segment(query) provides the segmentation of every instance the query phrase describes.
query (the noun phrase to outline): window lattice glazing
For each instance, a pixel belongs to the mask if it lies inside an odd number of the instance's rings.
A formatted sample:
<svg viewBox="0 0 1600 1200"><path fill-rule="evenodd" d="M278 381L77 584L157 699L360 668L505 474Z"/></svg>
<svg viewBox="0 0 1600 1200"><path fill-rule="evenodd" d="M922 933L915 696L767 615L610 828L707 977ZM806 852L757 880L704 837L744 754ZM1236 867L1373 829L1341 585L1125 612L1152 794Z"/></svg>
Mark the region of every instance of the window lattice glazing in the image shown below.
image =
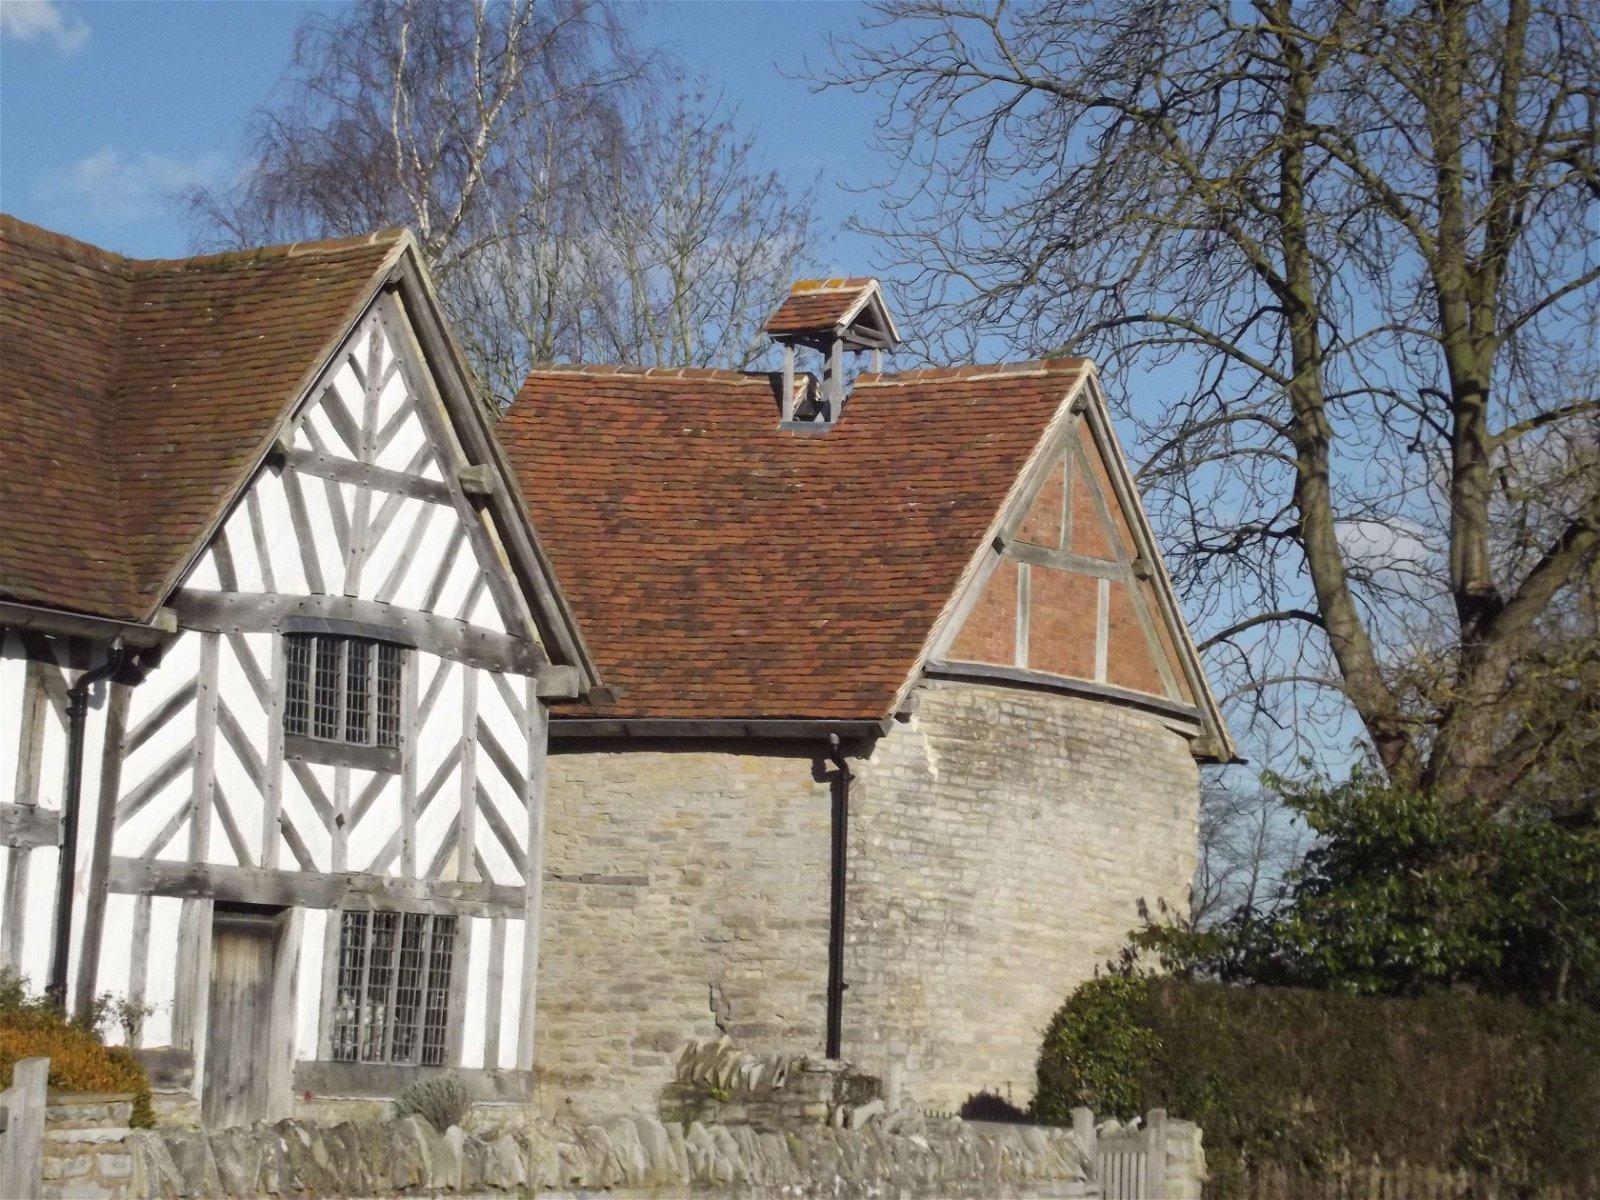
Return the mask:
<svg viewBox="0 0 1600 1200"><path fill-rule="evenodd" d="M288 636L285 643L287 683L285 702L285 732L292 734L305 735L309 734L311 701L309 696L310 664L314 637Z"/></svg>
<svg viewBox="0 0 1600 1200"><path fill-rule="evenodd" d="M332 1027L332 1057L337 1061L440 1066L446 1062L449 1019L449 996L457 918L435 914L350 911L341 914L338 972Z"/></svg>
<svg viewBox="0 0 1600 1200"><path fill-rule="evenodd" d="M327 634L286 634L285 643L286 682L284 728L287 734L352 745L397 749L400 741L400 707L403 648L391 643Z"/></svg>
<svg viewBox="0 0 1600 1200"><path fill-rule="evenodd" d="M445 1062L448 1013L448 996L456 923L454 917L434 917L428 964L428 982L423 1019L421 1061L423 1065L441 1065Z"/></svg>
<svg viewBox="0 0 1600 1200"><path fill-rule="evenodd" d="M377 660L375 705L376 725L376 745L394 747L399 745L400 723L399 719L402 663L402 649L397 645L379 642L375 644Z"/></svg>

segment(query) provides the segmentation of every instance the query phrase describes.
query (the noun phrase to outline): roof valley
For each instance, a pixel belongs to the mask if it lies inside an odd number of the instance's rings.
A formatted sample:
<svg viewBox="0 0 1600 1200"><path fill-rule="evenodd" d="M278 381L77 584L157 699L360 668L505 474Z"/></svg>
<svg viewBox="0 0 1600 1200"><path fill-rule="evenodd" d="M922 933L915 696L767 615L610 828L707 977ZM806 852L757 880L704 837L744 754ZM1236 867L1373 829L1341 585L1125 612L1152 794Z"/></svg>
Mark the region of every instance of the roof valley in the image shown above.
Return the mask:
<svg viewBox="0 0 1600 1200"><path fill-rule="evenodd" d="M0 593L16 600L127 620L148 620L259 456L260 449L360 303L374 291L404 231L177 260L131 260L0 214L0 332L4 335L6 368L0 375L0 416L6 429L4 470L0 472Z"/></svg>

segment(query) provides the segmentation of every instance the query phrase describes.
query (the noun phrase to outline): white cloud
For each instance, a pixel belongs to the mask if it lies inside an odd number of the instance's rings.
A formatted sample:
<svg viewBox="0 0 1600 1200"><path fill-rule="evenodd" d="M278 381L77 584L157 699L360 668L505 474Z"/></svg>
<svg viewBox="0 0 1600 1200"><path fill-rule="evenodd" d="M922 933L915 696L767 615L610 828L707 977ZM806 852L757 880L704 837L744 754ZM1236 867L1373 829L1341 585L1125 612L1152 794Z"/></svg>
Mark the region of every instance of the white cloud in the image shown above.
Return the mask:
<svg viewBox="0 0 1600 1200"><path fill-rule="evenodd" d="M53 0L0 0L0 37L21 42L45 41L51 43L61 54L71 54L82 48L90 36L89 27L80 17L67 13Z"/></svg>
<svg viewBox="0 0 1600 1200"><path fill-rule="evenodd" d="M210 153L190 162L150 153L127 155L107 147L75 163L44 189L52 196L79 200L95 219L110 224L125 224L155 216L172 207L183 190L195 185L211 186L226 178L223 156Z"/></svg>
<svg viewBox="0 0 1600 1200"><path fill-rule="evenodd" d="M1383 521L1364 519L1338 522L1335 530L1340 546L1351 560L1360 563L1370 570L1410 571L1425 574L1439 565L1439 554L1428 542L1425 531L1419 526L1400 520Z"/></svg>

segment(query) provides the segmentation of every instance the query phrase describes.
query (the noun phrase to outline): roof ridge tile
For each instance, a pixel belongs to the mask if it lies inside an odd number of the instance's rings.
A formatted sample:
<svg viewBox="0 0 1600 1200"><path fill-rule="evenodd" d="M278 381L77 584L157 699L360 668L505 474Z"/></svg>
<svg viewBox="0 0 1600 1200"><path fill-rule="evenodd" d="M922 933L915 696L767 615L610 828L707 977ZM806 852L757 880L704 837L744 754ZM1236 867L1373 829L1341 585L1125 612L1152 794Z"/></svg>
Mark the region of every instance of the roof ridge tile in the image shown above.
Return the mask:
<svg viewBox="0 0 1600 1200"><path fill-rule="evenodd" d="M332 254L374 246L387 246L400 243L410 232L403 227L394 227L373 234L351 237L320 239L307 239L267 246L225 250L176 258L128 259L129 264L141 274L178 270L255 264L282 258L297 258Z"/></svg>
<svg viewBox="0 0 1600 1200"><path fill-rule="evenodd" d="M856 380L857 386L889 386L950 380L975 380L1024 376L1073 375L1092 367L1091 359L1081 357L1055 358L990 364L968 364L956 366L932 366L912 368L895 372L863 372Z"/></svg>
<svg viewBox="0 0 1600 1200"><path fill-rule="evenodd" d="M731 382L748 382L756 380L770 380L774 373L766 371L749 371L730 368L672 366L634 366L614 364L573 364L552 363L535 365L528 373L528 377L547 375L563 377L580 376L640 378L710 379Z"/></svg>
<svg viewBox="0 0 1600 1200"><path fill-rule="evenodd" d="M29 222L12 214L0 212L0 236L85 259L93 260L108 268L125 268L134 261L126 256Z"/></svg>

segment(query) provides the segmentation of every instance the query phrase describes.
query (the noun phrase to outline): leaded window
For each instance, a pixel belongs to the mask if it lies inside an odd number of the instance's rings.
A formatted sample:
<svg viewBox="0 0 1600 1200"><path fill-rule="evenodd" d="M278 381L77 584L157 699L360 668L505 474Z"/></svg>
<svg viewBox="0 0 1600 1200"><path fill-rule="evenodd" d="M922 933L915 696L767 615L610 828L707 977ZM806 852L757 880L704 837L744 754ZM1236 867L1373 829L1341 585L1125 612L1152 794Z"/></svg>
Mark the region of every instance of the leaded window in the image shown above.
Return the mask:
<svg viewBox="0 0 1600 1200"><path fill-rule="evenodd" d="M401 682L405 652L402 646L379 640L321 633L286 633L284 730L287 737L332 745L365 748L376 752L376 760L357 765L389 766L400 745Z"/></svg>
<svg viewBox="0 0 1600 1200"><path fill-rule="evenodd" d="M448 1051L449 1001L457 918L449 915L348 910L341 913L338 969L332 1028L332 1056L336 1061L445 1066Z"/></svg>

